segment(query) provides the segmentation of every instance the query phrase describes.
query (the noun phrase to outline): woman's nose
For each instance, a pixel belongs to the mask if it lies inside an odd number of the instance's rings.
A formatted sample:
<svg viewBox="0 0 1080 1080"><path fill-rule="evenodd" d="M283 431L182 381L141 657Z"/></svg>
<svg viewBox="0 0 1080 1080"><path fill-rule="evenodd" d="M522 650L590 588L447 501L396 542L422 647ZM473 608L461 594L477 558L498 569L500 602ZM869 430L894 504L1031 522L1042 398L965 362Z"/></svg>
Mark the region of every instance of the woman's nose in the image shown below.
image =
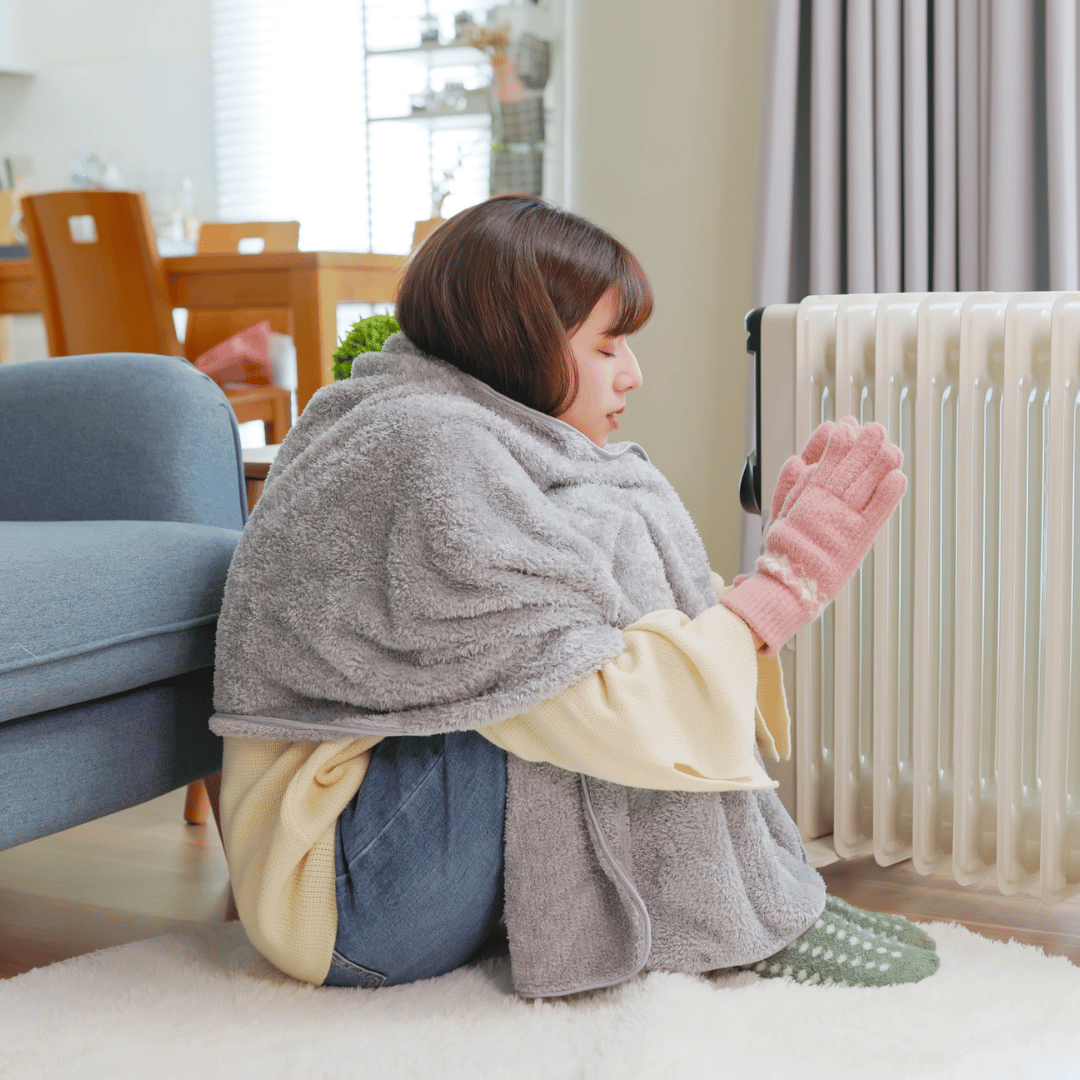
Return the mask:
<svg viewBox="0 0 1080 1080"><path fill-rule="evenodd" d="M625 348L625 355L622 359L618 376L616 380L616 386L619 392L627 392L639 388L643 382L643 377L635 355L629 348Z"/></svg>

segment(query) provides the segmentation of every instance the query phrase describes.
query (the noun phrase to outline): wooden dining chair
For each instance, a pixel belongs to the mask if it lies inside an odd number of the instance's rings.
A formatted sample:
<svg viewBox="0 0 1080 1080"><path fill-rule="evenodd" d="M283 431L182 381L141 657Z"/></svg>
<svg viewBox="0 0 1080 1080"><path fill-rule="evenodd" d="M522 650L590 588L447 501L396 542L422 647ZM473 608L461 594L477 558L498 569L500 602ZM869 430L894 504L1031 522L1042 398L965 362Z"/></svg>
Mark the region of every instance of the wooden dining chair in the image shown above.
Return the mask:
<svg viewBox="0 0 1080 1080"><path fill-rule="evenodd" d="M112 352L138 352L182 356L186 354L177 337L164 267L157 250L147 203L142 192L81 190L26 195L22 198L23 221L32 261L43 295L43 313L51 356ZM267 443L282 441L292 421L289 391L273 386L222 386L240 423L261 419L267 426Z"/></svg>
<svg viewBox="0 0 1080 1080"><path fill-rule="evenodd" d="M201 224L198 241L198 253L243 252L247 242L254 240L262 241L262 251L298 250L299 221L272 221L238 222L206 221Z"/></svg>
<svg viewBox="0 0 1080 1080"><path fill-rule="evenodd" d="M244 308L240 309L189 310L184 346L185 355L193 360L217 343L261 321L269 321L272 331L291 336L293 331L291 310L286 308ZM229 222L210 221L201 223L197 249L199 254L242 252L250 240L262 241L262 252L293 251L298 249L299 221Z"/></svg>

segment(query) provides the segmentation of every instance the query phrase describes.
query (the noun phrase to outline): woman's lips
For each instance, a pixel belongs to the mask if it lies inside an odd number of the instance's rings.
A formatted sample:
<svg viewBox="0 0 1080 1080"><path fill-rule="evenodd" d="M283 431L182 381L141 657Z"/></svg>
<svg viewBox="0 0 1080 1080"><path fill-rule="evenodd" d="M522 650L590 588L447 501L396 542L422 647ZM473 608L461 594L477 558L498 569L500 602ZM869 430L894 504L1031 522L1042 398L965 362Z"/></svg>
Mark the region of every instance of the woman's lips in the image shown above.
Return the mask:
<svg viewBox="0 0 1080 1080"><path fill-rule="evenodd" d="M624 408L615 411L607 416L607 418L611 424L613 431L619 427L618 415L624 411L625 405Z"/></svg>

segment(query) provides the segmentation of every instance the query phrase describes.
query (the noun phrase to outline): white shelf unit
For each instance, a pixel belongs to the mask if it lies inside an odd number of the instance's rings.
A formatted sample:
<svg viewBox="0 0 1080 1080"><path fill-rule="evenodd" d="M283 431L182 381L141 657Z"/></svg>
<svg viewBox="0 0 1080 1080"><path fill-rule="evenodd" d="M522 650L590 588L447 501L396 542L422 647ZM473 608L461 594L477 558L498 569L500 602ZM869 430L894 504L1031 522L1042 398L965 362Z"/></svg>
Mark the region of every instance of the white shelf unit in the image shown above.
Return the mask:
<svg viewBox="0 0 1080 1080"><path fill-rule="evenodd" d="M411 27L403 14L395 31L376 40L369 37L365 20L363 70L369 227L373 236L381 202L400 201L404 188L409 186L411 203L419 201L417 175L392 174L402 146L408 146L412 161L426 153L433 203L416 211L417 221L428 216L435 201L434 188L443 183L451 189L441 210L444 218L490 195L492 153L498 122L493 124L492 111L499 109L492 90L492 65L487 54L458 40L421 45L419 16ZM558 203L562 194L562 134L563 66L561 57L565 0L541 0L537 3L522 2L470 9L478 26L509 26L512 43L527 33L551 43L551 77L542 97L545 117L545 142L541 150L544 196ZM447 82L463 83L470 95L465 109L434 108L425 112L413 111L408 94L402 91L402 71L412 69L410 93L439 92ZM425 0L424 9L441 16L441 29L445 36L451 14L470 6L460 0L453 8L439 0ZM362 9L366 21L369 11L387 7L390 0L365 0ZM402 44L402 38L413 31L415 44ZM455 174L453 180L445 180L447 170Z"/></svg>
<svg viewBox="0 0 1080 1080"><path fill-rule="evenodd" d="M431 67L452 66L468 66L478 59L483 59L483 54L478 50L466 44L453 42L444 44L434 44L388 49L369 49L366 54L370 57L414 56L423 55Z"/></svg>
<svg viewBox="0 0 1080 1080"><path fill-rule="evenodd" d="M365 49L363 73L364 82L366 157L368 165L369 215L378 214L379 195L403 180L393 173L397 147L409 146L411 155L427 153L430 202L416 211L417 221L430 216L439 190L448 189L444 213L456 212L455 203L467 205L487 197L491 130L491 63L484 51L462 44L417 45L410 47ZM439 107L438 97L448 83L460 83L465 89L465 108ZM433 103L428 111L414 110L409 98L426 94ZM395 78L380 77L381 72L388 74L392 64ZM396 89L390 94L383 88L392 85ZM412 73L402 79L402 68ZM374 219L368 225L374 231Z"/></svg>
<svg viewBox="0 0 1080 1080"><path fill-rule="evenodd" d="M375 124L391 122L421 124L429 125L438 130L450 130L458 128L490 127L491 112L489 108L470 107L463 110L445 110L389 116L371 117L368 122Z"/></svg>

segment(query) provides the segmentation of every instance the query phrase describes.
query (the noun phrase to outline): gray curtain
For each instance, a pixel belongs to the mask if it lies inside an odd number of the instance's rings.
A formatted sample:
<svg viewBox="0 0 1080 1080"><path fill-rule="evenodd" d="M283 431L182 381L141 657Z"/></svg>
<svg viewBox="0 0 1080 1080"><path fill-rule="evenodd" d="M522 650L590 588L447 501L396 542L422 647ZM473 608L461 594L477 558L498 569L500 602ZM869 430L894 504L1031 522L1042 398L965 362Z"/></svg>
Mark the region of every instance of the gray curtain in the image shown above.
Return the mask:
<svg viewBox="0 0 1080 1080"><path fill-rule="evenodd" d="M1076 0L770 0L759 166L758 212L753 291L755 306L797 301L806 295L861 292L1078 289L1080 285L1080 233L1077 155L1080 49ZM743 568L751 567L760 543L760 519L748 515L743 538Z"/></svg>

